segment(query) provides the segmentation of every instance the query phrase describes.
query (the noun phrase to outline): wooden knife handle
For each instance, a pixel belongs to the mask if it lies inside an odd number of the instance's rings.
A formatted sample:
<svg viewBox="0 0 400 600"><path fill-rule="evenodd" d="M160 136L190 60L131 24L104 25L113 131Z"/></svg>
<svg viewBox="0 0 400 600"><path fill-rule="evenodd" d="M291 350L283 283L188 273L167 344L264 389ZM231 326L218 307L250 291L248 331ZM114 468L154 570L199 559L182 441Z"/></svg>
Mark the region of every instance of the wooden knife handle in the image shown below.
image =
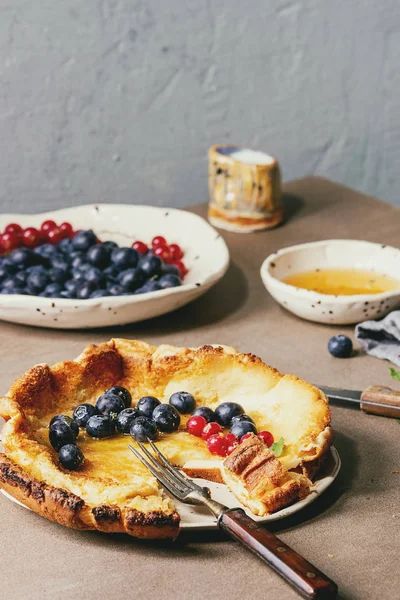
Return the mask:
<svg viewBox="0 0 400 600"><path fill-rule="evenodd" d="M368 413L389 417L400 418L400 392L397 392L386 386L370 386L362 393L360 405L361 409ZM362 401L374 402L378 402L385 405L384 407L365 404Z"/></svg>
<svg viewBox="0 0 400 600"><path fill-rule="evenodd" d="M230 535L254 552L282 577L302 596L307 599L331 600L336 598L338 589L335 583L266 529L259 523L248 517L242 509L234 508L223 513L219 520L220 527Z"/></svg>

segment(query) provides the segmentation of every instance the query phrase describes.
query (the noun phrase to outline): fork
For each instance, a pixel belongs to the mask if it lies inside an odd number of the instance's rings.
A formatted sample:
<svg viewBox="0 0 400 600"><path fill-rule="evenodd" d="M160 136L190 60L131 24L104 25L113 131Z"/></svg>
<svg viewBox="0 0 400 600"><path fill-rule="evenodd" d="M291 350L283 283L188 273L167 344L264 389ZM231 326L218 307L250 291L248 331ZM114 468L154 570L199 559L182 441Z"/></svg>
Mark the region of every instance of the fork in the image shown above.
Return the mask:
<svg viewBox="0 0 400 600"><path fill-rule="evenodd" d="M143 454L129 444L130 450L155 477L163 487L181 502L193 505L202 505L207 507L217 519L218 527L227 533L233 538L255 553L271 567L302 596L307 599L330 600L336 598L338 589L336 584L310 563L257 522L252 519L240 508L230 508L212 499L209 488L197 485L181 471L172 465L151 440L146 438L157 458L153 456L142 442L136 440Z"/></svg>

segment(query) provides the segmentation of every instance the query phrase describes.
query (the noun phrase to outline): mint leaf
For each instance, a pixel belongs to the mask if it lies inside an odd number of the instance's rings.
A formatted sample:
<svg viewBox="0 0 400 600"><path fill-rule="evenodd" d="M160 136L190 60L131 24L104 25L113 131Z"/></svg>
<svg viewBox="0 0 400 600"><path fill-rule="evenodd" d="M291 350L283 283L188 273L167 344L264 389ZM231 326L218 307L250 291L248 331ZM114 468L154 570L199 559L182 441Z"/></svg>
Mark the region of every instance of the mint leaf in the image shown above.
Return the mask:
<svg viewBox="0 0 400 600"><path fill-rule="evenodd" d="M278 457L281 455L285 444L284 439L285 438L281 437L278 442L274 442L270 447L270 450Z"/></svg>
<svg viewBox="0 0 400 600"><path fill-rule="evenodd" d="M398 380L400 381L400 371L398 371L395 369L391 367L389 369L390 374L393 379Z"/></svg>

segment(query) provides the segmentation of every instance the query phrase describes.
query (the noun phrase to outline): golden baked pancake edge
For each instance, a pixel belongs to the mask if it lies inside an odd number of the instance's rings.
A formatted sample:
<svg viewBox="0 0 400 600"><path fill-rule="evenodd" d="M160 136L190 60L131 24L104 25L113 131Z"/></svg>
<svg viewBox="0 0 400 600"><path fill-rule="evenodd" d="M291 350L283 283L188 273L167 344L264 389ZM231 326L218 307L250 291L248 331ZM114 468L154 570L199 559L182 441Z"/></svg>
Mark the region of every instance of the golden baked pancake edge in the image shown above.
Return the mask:
<svg viewBox="0 0 400 600"><path fill-rule="evenodd" d="M285 447L279 462L285 472L290 471L292 479L302 477L302 484L294 495L276 492L283 485L277 478L270 492L276 500L257 503L257 498L247 498L248 507L259 506L258 514L267 514L281 508L306 493L304 481L314 477L331 443L330 412L326 397L321 391L292 375L282 375L252 354L242 354L229 347L208 345L195 349L162 345L157 347L135 340L114 339L106 343L88 346L77 359L52 365L39 364L15 381L6 396L0 399L0 415L6 420L2 434L5 453L0 456L0 487L37 513L58 523L79 529L95 529L108 532L124 532L137 537L150 538L174 538L178 534L180 517L172 501L162 492L153 476L134 458L127 448L128 438L121 436L107 440L93 440L80 433L78 444L84 451L86 462L81 470L73 472L64 470L58 463L57 454L48 443L48 422L56 413L71 414L76 405L85 402L95 403L98 396L113 385L122 385L132 392L133 406L142 395L153 395L166 402L174 391L185 390L193 393L197 404L214 408L222 402L238 402L254 420L259 430L266 429L272 432L276 440L285 438ZM227 474L221 462L208 452L204 441L183 431L186 418L182 418L182 429L172 434L162 434L157 444L170 460L193 476L201 476L221 482L221 470ZM236 496L243 501L243 493Z"/></svg>

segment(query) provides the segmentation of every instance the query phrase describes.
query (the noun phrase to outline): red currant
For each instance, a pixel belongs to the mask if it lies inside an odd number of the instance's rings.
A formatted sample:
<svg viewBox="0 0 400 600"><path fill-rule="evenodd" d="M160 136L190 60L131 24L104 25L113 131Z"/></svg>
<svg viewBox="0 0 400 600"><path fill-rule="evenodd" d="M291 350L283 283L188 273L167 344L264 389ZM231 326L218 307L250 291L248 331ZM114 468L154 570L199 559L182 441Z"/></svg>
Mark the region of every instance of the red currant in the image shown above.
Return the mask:
<svg viewBox="0 0 400 600"><path fill-rule="evenodd" d="M180 260L183 256L183 254L182 250L179 245L175 244L171 244L170 243L169 248L171 255L172 260L176 261Z"/></svg>
<svg viewBox="0 0 400 600"><path fill-rule="evenodd" d="M240 443L239 441L240 445L242 443L252 435L254 434L251 433L248 433L244 434L240 439Z"/></svg>
<svg viewBox="0 0 400 600"><path fill-rule="evenodd" d="M212 454L222 456L226 456L227 452L228 445L224 436L220 434L215 434L210 436L207 440L207 445L208 449Z"/></svg>
<svg viewBox="0 0 400 600"><path fill-rule="evenodd" d="M238 445L237 441L236 443L235 443L228 445L226 452L227 455L230 455L235 449Z"/></svg>
<svg viewBox="0 0 400 600"><path fill-rule="evenodd" d="M21 245L21 240L20 235L14 232L5 232L0 237L0 249L5 252L11 251L17 248Z"/></svg>
<svg viewBox="0 0 400 600"><path fill-rule="evenodd" d="M66 237L66 233L65 235L59 228L56 228L49 231L48 231L47 235L48 243L55 245L59 243L60 241Z"/></svg>
<svg viewBox="0 0 400 600"><path fill-rule="evenodd" d="M57 227L56 223L52 220L47 220L43 222L41 226L41 231L46 233L51 230L56 228Z"/></svg>
<svg viewBox="0 0 400 600"><path fill-rule="evenodd" d="M182 261L173 261L172 264L174 264L179 270L181 278L183 279L188 272L187 268L186 267Z"/></svg>
<svg viewBox="0 0 400 600"><path fill-rule="evenodd" d="M4 230L4 233L15 233L21 235L23 230L21 226L20 225L15 223L11 223L6 226Z"/></svg>
<svg viewBox="0 0 400 600"><path fill-rule="evenodd" d="M154 255L157 256L166 263L169 263L171 260L171 256L169 248L165 247L159 246L154 249Z"/></svg>
<svg viewBox="0 0 400 600"><path fill-rule="evenodd" d="M238 443L238 439L234 434L230 433L229 433L225 435L225 439L227 440L228 444L231 444Z"/></svg>
<svg viewBox="0 0 400 600"><path fill-rule="evenodd" d="M134 249L141 254L146 254L148 250L148 247L144 242L140 241L136 241L132 244L132 248Z"/></svg>
<svg viewBox="0 0 400 600"><path fill-rule="evenodd" d="M267 431L260 431L262 432L258 433L257 437L269 447L274 443L274 437L271 432Z"/></svg>
<svg viewBox="0 0 400 600"><path fill-rule="evenodd" d="M216 422L211 422L207 424L206 425L201 433L201 437L206 440L212 435L217 434L222 432L222 427Z"/></svg>
<svg viewBox="0 0 400 600"><path fill-rule="evenodd" d="M162 236L155 236L152 240L152 242L151 243L153 248L156 248L161 246L164 247L167 245L166 239Z"/></svg>
<svg viewBox="0 0 400 600"><path fill-rule="evenodd" d="M71 224L68 222L64 222L59 226L59 230L63 233L65 239L66 238L72 238L74 234L73 228Z"/></svg>
<svg viewBox="0 0 400 600"><path fill-rule="evenodd" d="M202 433L204 428L207 424L207 422L205 418L199 415L195 415L195 416L190 417L187 422L186 426L189 433L198 437L200 437Z"/></svg>
<svg viewBox="0 0 400 600"><path fill-rule="evenodd" d="M29 227L23 230L22 239L24 246L31 248L38 246L42 241L42 233L37 229L33 227Z"/></svg>

